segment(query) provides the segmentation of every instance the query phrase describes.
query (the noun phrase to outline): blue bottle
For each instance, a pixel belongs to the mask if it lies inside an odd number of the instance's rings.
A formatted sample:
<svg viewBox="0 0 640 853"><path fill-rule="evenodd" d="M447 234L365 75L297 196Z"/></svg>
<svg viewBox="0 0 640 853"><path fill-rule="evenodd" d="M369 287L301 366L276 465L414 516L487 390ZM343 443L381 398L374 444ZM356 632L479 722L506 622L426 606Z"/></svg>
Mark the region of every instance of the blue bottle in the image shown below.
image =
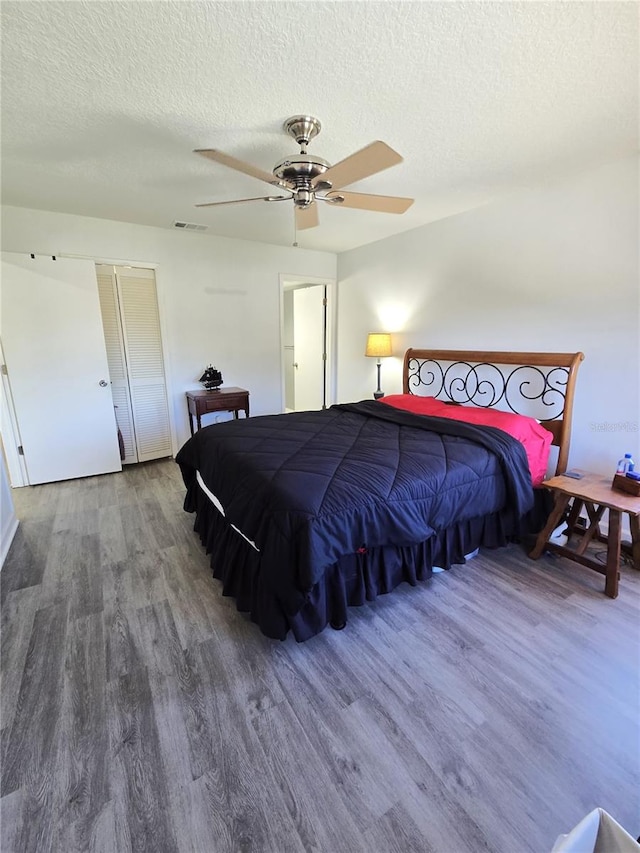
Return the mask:
<svg viewBox="0 0 640 853"><path fill-rule="evenodd" d="M623 459L621 459L618 463L616 474L617 473L625 475L629 472L634 472L634 462L631 453L626 453Z"/></svg>

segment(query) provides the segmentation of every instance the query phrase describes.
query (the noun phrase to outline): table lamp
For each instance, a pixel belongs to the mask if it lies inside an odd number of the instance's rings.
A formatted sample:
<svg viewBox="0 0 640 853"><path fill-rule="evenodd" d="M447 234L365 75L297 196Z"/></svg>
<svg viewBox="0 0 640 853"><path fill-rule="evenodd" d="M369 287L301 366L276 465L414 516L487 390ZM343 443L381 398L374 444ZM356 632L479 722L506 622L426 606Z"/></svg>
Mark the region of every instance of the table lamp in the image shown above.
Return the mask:
<svg viewBox="0 0 640 853"><path fill-rule="evenodd" d="M377 389L374 393L374 398L378 399L384 396L380 386L380 378L381 358L392 356L391 336L390 333L369 333L367 339L365 356L377 358Z"/></svg>

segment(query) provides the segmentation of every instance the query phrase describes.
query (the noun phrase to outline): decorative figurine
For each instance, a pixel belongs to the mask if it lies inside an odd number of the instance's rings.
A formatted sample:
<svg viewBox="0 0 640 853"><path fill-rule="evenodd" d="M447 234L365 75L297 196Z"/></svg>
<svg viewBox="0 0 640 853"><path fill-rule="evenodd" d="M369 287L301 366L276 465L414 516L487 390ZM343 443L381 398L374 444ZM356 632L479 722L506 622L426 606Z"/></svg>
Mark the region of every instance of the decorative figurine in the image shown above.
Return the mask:
<svg viewBox="0 0 640 853"><path fill-rule="evenodd" d="M198 381L202 383L208 391L217 390L222 384L223 380L221 372L219 371L210 364L204 371L202 375Z"/></svg>

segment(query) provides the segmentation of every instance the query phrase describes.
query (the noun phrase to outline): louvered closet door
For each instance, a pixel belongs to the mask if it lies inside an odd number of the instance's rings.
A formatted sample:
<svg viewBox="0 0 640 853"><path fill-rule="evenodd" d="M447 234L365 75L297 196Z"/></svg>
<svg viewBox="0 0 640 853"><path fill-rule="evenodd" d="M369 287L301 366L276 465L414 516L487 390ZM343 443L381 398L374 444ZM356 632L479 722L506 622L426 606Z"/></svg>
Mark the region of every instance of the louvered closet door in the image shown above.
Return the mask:
<svg viewBox="0 0 640 853"><path fill-rule="evenodd" d="M130 464L138 461L135 438L132 409L126 365L124 343L118 301L114 266L96 265L96 272L103 325L113 400L115 408L116 422L123 438L125 453L124 464Z"/></svg>
<svg viewBox="0 0 640 853"><path fill-rule="evenodd" d="M155 276L153 270L115 267L127 368L138 460L143 461L170 456L172 451L164 366L161 342Z"/></svg>

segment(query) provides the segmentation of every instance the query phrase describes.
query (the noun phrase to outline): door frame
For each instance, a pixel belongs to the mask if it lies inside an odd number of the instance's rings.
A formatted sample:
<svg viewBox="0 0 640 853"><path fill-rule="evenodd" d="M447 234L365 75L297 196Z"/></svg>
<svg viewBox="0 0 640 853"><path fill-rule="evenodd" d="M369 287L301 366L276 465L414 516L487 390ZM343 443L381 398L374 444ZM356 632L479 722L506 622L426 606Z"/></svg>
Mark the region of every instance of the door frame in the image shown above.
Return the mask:
<svg viewBox="0 0 640 853"><path fill-rule="evenodd" d="M279 336L280 358L280 411L285 413L285 370L284 347L284 291L291 289L318 286L326 286L327 290L327 368L326 372L327 382L327 407L333 404L336 399L337 377L337 352L336 348L337 336L337 281L331 278L293 274L279 273L279 290L280 332Z"/></svg>

